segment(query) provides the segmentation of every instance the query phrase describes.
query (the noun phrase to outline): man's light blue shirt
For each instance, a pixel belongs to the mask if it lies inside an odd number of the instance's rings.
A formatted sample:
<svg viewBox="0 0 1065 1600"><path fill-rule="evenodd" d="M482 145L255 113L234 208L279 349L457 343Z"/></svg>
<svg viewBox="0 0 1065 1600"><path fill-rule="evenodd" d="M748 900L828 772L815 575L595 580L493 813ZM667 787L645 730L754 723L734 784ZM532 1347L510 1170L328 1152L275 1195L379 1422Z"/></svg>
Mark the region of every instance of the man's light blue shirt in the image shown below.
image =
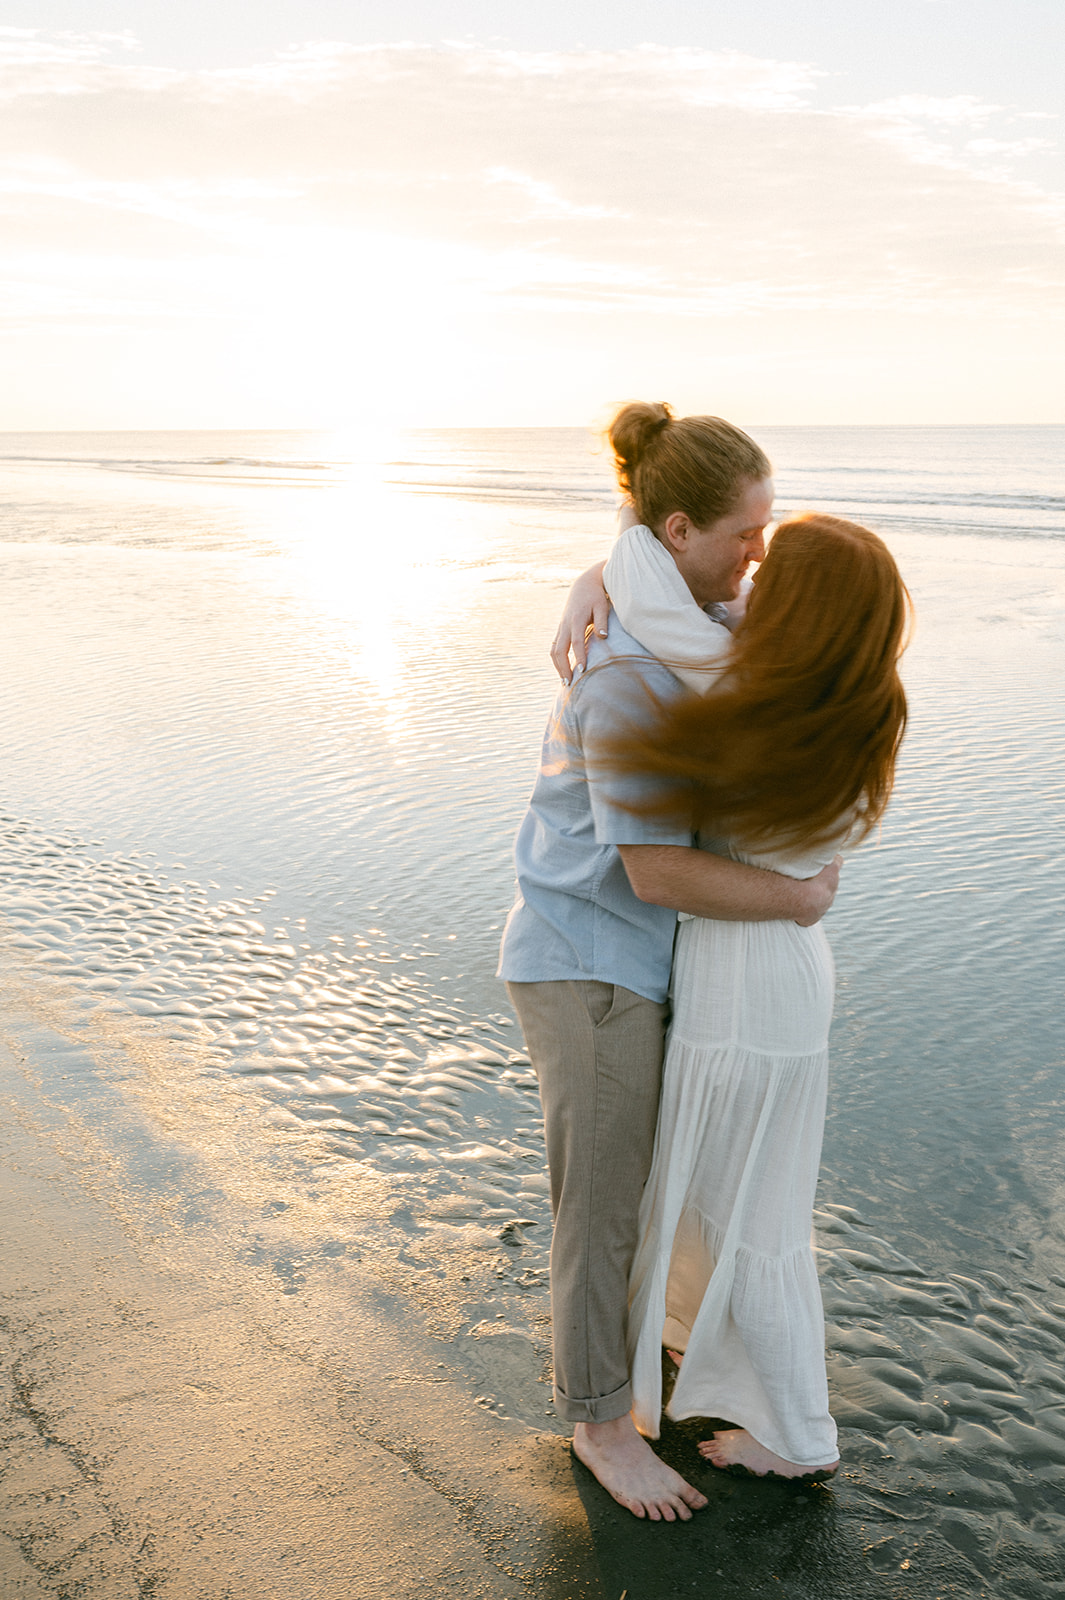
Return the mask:
<svg viewBox="0 0 1065 1600"><path fill-rule="evenodd" d="M651 791L647 781L611 775L597 760L603 741L649 721L655 707L645 690L664 702L683 692L677 678L623 629L611 612L607 638L590 641L588 670L558 696L545 736L540 770L514 847L519 894L504 931L498 976L512 982L595 980L621 985L657 1002L666 1000L677 913L642 901L633 892L618 850L618 845L693 845L691 832L620 809L616 801Z"/></svg>

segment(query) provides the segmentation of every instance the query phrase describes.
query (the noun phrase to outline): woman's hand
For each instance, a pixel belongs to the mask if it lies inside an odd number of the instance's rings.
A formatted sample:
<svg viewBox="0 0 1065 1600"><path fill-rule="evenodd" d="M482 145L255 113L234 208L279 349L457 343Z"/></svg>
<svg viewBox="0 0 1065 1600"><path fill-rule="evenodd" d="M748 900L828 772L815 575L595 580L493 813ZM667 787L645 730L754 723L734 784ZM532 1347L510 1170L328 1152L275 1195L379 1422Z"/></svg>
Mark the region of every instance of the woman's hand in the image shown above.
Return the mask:
<svg viewBox="0 0 1065 1600"><path fill-rule="evenodd" d="M587 663L586 638L592 629L601 637L606 636L610 605L602 580L605 562L600 562L579 576L571 588L551 650L551 659L563 683L568 685L578 669L583 670ZM572 669L570 662L571 652L573 659Z"/></svg>

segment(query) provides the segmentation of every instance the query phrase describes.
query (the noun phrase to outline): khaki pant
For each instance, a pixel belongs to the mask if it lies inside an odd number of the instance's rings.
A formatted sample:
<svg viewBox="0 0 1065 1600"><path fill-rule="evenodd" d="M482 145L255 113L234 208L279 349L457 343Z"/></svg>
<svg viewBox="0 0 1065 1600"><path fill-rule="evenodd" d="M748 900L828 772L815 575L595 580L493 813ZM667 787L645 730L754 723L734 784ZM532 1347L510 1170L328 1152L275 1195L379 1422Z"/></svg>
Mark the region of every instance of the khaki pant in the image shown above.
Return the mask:
<svg viewBox="0 0 1065 1600"><path fill-rule="evenodd" d="M660 1092L666 1008L622 987L591 980L507 984L540 1085L555 1223L550 1262L556 1409L565 1420L604 1422L626 1415L631 1406L626 1344L628 1278L636 1242L639 1204L651 1163Z"/></svg>

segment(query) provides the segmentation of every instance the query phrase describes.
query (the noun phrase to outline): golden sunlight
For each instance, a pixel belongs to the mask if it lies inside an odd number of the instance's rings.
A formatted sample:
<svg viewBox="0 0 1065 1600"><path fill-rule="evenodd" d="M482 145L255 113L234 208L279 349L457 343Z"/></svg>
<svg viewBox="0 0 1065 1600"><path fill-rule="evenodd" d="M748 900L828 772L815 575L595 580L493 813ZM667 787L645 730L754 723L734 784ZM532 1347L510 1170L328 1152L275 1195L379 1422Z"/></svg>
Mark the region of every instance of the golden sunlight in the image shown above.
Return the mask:
<svg viewBox="0 0 1065 1600"><path fill-rule="evenodd" d="M335 640L338 622L348 668L376 700L382 731L390 738L401 737L407 721L404 713L405 693L424 660L424 644L458 578L466 578L476 545L467 506L436 497L424 500L391 486L387 480L398 439L382 432L376 442L393 448L352 465L347 482L310 492L292 491L284 497L275 534L285 551L285 560L269 564L274 603L293 603L320 621L308 629L308 638L317 638L323 626ZM356 446L369 444L366 435L358 429Z"/></svg>

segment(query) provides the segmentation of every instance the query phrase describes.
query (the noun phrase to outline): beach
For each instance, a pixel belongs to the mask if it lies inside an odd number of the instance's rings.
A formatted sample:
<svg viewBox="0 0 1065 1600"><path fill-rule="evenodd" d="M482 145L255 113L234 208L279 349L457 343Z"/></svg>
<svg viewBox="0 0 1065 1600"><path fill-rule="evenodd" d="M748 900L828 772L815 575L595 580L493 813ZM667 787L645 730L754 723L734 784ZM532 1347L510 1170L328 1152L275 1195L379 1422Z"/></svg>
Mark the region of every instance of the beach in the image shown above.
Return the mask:
<svg viewBox="0 0 1065 1600"><path fill-rule="evenodd" d="M740 1481L700 1465L690 1424L666 1431L663 1452L711 1497L690 1527L639 1527L572 1460L550 1403L547 1190L536 1085L493 964L512 889L509 855L555 686L546 651L568 581L609 547L613 500L608 464L580 430L465 430L356 441L301 435L9 435L1 440L5 786L0 798L5 1404L10 1468L0 1539L0 1587L13 1595L306 1596L462 1594L660 1600L673 1596L1053 1595L1065 1579L1065 1254L1062 863L1065 502L1058 476L1064 429L752 429L778 465L778 510L813 504L870 522L894 549L917 605L918 630L905 665L912 717L896 798L881 830L848 864L827 928L840 974L817 1233L843 1469L829 1489Z"/></svg>

